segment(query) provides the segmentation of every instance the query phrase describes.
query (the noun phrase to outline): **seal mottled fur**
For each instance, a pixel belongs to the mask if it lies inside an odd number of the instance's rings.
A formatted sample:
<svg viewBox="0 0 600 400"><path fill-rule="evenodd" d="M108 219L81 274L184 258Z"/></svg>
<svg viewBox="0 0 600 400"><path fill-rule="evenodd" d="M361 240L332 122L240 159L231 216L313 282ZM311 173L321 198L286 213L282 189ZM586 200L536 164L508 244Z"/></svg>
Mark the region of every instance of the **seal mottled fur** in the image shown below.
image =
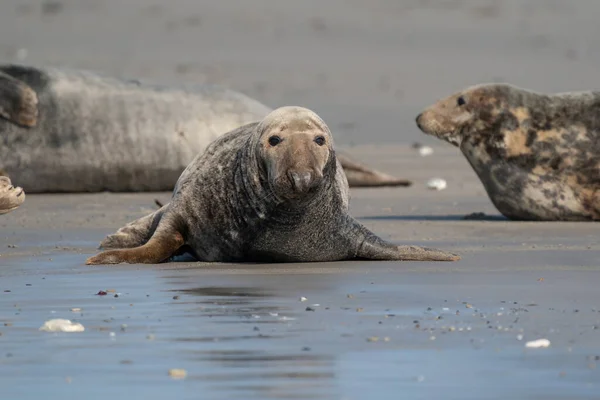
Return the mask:
<svg viewBox="0 0 600 400"><path fill-rule="evenodd" d="M21 187L17 187L13 186L9 177L5 176L0 176L0 214L4 214L14 210L18 208L25 200L25 193Z"/></svg>
<svg viewBox="0 0 600 400"><path fill-rule="evenodd" d="M561 221L579 221L600 220L600 92L576 92L552 94L543 94L506 84L482 84L467 88L435 103L418 116L416 122L423 132L437 137L459 147L479 177L494 205L507 218L518 220Z"/></svg>
<svg viewBox="0 0 600 400"><path fill-rule="evenodd" d="M282 107L268 114L261 122L245 125L216 140L186 168L177 182L170 202L154 213L127 225L103 241L101 247L108 250L88 259L86 264L155 263L165 261L182 249L189 251L200 261L241 262L313 262L352 259L454 261L460 257L439 250L409 246L398 246L380 239L348 214L348 183L335 154L332 137L328 127L315 112L299 107Z"/></svg>
<svg viewBox="0 0 600 400"><path fill-rule="evenodd" d="M29 193L52 192L95 192L102 191L127 192L172 190L174 182L189 163L217 137L247 123L259 121L272 110L268 107L240 93L217 86L194 85L169 87L107 77L88 71L5 65L0 67L0 167ZM408 186L412 182L381 173L344 157L340 160L347 172L350 186Z"/></svg>

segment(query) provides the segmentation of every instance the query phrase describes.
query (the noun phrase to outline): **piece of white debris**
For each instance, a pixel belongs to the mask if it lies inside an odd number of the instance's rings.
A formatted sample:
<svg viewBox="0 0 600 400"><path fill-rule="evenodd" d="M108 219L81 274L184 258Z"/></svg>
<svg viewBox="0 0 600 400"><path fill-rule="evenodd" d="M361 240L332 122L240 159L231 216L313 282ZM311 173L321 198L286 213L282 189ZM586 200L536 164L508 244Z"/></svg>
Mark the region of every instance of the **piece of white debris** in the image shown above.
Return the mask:
<svg viewBox="0 0 600 400"><path fill-rule="evenodd" d="M81 312L82 309L80 308L71 308L71 312Z"/></svg>
<svg viewBox="0 0 600 400"><path fill-rule="evenodd" d="M304 302L308 300L307 298L302 296L302 297L299 298L300 303L301 302Z"/></svg>
<svg viewBox="0 0 600 400"><path fill-rule="evenodd" d="M436 190L443 190L447 187L447 183L444 179L438 178L432 178L427 182L427 186L429 189Z"/></svg>
<svg viewBox="0 0 600 400"><path fill-rule="evenodd" d="M431 147L427 146L422 146L418 148L418 151L421 156L427 156L433 154L433 150Z"/></svg>
<svg viewBox="0 0 600 400"><path fill-rule="evenodd" d="M83 325L79 323L73 323L72 321L65 319L53 319L45 322L44 325L39 328L40 331L53 332L83 332L85 329Z"/></svg>
<svg viewBox="0 0 600 400"><path fill-rule="evenodd" d="M525 347L530 348L542 348L549 347L551 342L547 339L537 339L537 340L526 342Z"/></svg>
<svg viewBox="0 0 600 400"><path fill-rule="evenodd" d="M518 334L516 338L517 338L518 342L519 341L523 340L523 336L522 334Z"/></svg>
<svg viewBox="0 0 600 400"><path fill-rule="evenodd" d="M184 369L170 369L169 372L169 376L174 379L184 379L187 375L187 371Z"/></svg>

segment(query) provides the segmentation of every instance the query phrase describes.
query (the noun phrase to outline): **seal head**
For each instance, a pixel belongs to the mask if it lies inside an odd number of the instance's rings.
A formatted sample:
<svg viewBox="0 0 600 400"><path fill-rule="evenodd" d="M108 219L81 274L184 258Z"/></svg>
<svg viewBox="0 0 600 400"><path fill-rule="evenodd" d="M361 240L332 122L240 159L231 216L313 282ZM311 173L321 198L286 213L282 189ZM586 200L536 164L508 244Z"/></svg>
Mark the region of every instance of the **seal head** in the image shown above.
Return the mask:
<svg viewBox="0 0 600 400"><path fill-rule="evenodd" d="M306 109L295 107L281 107L268 115L257 127L260 145L255 147L259 153L257 157L263 161L271 188L276 195L283 199L294 199L315 191L322 184L325 169L334 165L333 150L333 143L329 129L320 117Z"/></svg>
<svg viewBox="0 0 600 400"><path fill-rule="evenodd" d="M417 126L425 133L436 137L459 147L465 138L471 135L487 134L491 135L504 129L513 131L522 122L530 116L523 104L534 105L526 98L527 93L516 87L508 84L483 84L470 87L440 100L418 115L416 119ZM539 103L544 102L545 98L541 97L536 101Z"/></svg>

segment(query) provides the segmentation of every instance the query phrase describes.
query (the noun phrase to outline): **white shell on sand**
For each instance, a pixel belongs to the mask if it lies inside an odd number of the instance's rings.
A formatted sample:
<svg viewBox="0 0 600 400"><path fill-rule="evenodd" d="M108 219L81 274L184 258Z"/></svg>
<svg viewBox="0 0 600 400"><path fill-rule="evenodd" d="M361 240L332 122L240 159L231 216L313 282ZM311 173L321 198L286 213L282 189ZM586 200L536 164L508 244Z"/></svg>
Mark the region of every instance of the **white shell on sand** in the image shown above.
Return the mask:
<svg viewBox="0 0 600 400"><path fill-rule="evenodd" d="M75 323L69 320L65 319L53 319L45 322L43 326L39 328L40 331L53 332L83 332L85 329L83 325L79 323Z"/></svg>
<svg viewBox="0 0 600 400"><path fill-rule="evenodd" d="M532 341L526 342L525 347L530 348L542 348L549 347L551 342L547 339L539 339Z"/></svg>
<svg viewBox="0 0 600 400"><path fill-rule="evenodd" d="M423 146L419 148L418 151L421 156L427 156L433 154L433 150L431 147L427 146Z"/></svg>
<svg viewBox="0 0 600 400"><path fill-rule="evenodd" d="M436 190L442 190L446 188L447 187L447 183L444 179L438 178L432 178L427 182L427 186L429 189Z"/></svg>

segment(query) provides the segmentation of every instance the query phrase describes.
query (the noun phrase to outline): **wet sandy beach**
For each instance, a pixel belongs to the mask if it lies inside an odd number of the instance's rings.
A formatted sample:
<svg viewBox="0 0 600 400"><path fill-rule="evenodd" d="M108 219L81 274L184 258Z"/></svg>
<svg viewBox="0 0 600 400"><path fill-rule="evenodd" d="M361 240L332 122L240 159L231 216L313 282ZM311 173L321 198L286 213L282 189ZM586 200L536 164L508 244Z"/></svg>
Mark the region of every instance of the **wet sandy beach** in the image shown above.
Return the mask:
<svg viewBox="0 0 600 400"><path fill-rule="evenodd" d="M413 121L419 111L439 97L472 83L501 80L542 91L597 89L599 6L593 1L327 1L280 2L139 1L70 1L57 2L11 1L0 3L0 61L94 69L116 75L165 82L219 83L241 91L272 106L295 104L313 108L330 124L338 146L366 163L414 181L412 188L352 189L351 213L383 238L399 243L432 246L459 253L464 259L455 263L347 262L312 264L212 264L184 261L148 266L89 267L83 264L104 236L126 223L156 208L153 200L168 201L169 193L58 195L29 195L21 209L0 217L0 399L84 397L88 398L333 399L600 399L600 319L598 223L520 223L507 221L494 209L475 174L456 149L420 134ZM83 333L45 333L37 329L50 318L69 318L86 326ZM429 191L424 184L432 177L446 178L448 189ZM410 145L417 141L433 146L434 155L422 158ZM526 349L525 342L543 337L551 341L549 348ZM186 379L169 378L169 369L186 369ZM465 214L484 212L488 220L463 220Z"/></svg>

